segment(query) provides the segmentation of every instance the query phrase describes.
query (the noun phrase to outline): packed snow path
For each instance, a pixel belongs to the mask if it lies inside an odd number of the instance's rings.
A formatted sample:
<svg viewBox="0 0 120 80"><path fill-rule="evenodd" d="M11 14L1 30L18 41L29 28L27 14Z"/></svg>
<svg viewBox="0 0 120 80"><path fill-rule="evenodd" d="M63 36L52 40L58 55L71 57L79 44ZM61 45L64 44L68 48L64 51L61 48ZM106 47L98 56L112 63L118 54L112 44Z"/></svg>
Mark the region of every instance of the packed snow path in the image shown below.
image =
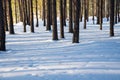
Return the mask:
<svg viewBox="0 0 120 80"><path fill-rule="evenodd" d="M16 34L15 35L11 35L7 34L7 52L0 52L0 80L120 80L120 24L115 25L115 37L109 37L109 26L106 22L103 26L103 31L99 30L99 26L97 25L88 24L87 29L84 31L81 25L80 34L80 43L78 44L72 44L72 34L68 33L68 27L65 27L65 39L59 39L59 41L52 41L52 33L48 31L45 31L45 27L42 27L36 28L35 33L29 33L31 32L26 33L22 33L22 30L21 23L20 23L16 25L15 30Z"/></svg>

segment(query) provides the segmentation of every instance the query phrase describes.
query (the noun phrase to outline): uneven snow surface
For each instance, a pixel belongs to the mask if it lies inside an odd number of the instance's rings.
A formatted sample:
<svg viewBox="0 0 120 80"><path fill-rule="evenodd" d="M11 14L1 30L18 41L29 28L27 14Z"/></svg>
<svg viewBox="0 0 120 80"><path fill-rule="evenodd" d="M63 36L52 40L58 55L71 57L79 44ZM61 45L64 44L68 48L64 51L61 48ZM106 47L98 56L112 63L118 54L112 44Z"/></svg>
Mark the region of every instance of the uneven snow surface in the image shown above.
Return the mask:
<svg viewBox="0 0 120 80"><path fill-rule="evenodd" d="M29 29L31 28L27 25L27 33L23 33L23 28L22 23L19 23L15 25L15 30L16 34L14 35L10 35L7 33L6 43L7 45L7 51L5 52L0 52L0 80L120 80L120 23L116 24L115 27L115 37L109 37L109 22L104 22L103 25L103 31L99 30L99 25L93 25L91 21L87 23L87 28L85 31L83 28L83 24L81 21L80 36L80 43L78 44L72 44L72 34L68 32L68 27L69 26L65 27L65 39L60 39L60 37L58 41L53 41L52 38L52 31L46 31L46 28L42 26L42 22L40 20L40 26L37 28L35 28L35 33L30 33ZM59 23L58 25L58 31L59 29Z"/></svg>

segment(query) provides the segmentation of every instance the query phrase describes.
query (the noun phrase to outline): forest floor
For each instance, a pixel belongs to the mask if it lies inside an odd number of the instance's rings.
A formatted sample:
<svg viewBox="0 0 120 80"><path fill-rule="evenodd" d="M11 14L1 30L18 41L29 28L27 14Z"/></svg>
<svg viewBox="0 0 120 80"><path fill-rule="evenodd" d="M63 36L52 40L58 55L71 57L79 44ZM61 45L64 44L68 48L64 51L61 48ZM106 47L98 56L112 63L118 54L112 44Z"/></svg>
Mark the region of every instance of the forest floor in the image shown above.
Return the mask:
<svg viewBox="0 0 120 80"><path fill-rule="evenodd" d="M30 33L30 28L31 27L27 26L27 33L23 33L23 28L22 23L19 23L15 25L15 35L11 35L7 33L6 39L7 51L5 52L0 52L0 80L120 80L120 23L116 24L115 27L115 37L109 37L109 22L105 22L107 21L105 19L103 25L103 30L99 30L99 25L92 24L92 21L88 22L87 24L87 28L85 31L83 28L83 22L81 22L80 27L81 25L80 32L80 43L78 44L73 44L72 41L72 34L68 32L68 27L69 26L65 27L65 39L60 39L60 37L58 41L53 41L52 38L52 32L50 31L46 31L46 28L42 26L42 23L40 19L40 26L35 28L35 33ZM58 31L59 29L59 23L58 25Z"/></svg>

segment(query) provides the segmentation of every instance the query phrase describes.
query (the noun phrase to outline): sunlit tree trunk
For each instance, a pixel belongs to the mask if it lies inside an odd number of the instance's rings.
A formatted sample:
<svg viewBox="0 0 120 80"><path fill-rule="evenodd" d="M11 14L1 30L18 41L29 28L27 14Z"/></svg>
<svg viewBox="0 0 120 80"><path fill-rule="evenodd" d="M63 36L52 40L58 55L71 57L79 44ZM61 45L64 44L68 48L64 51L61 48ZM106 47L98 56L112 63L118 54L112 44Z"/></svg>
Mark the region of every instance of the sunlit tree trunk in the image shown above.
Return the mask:
<svg viewBox="0 0 120 80"><path fill-rule="evenodd" d="M17 11L17 2L18 1L14 0L15 1L14 5L15 3L15 21L17 24L18 20Z"/></svg>
<svg viewBox="0 0 120 80"><path fill-rule="evenodd" d="M38 0L34 0L36 1L36 27L40 26L39 25L38 14Z"/></svg>

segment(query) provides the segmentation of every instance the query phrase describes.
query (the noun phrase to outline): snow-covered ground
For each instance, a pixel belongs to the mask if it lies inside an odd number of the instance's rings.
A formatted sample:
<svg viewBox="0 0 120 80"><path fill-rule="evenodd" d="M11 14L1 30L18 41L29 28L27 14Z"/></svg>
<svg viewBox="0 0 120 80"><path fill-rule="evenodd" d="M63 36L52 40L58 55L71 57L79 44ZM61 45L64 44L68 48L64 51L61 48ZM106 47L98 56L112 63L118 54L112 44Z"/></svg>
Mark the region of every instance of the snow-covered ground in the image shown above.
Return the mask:
<svg viewBox="0 0 120 80"><path fill-rule="evenodd" d="M29 26L27 26L28 30L27 31L29 32L25 33L21 32L23 31L22 23L19 23L15 25L15 30L16 34L15 35L11 35L7 34L6 42L7 46L7 51L5 52L0 52L0 80L120 80L120 23L118 23L115 27L115 37L109 37L109 23L104 20L103 27L103 31L99 30L99 25L94 25L93 26L92 21L87 23L87 28L85 31L83 28L83 22L81 23L80 34L80 43L78 44L72 44L72 34L68 32L68 27L65 27L65 39L60 39L60 37L58 41L52 41L52 35L51 31L46 31L46 28L42 26L42 22L40 20L40 26L37 28L35 28L35 33L30 33L29 28ZM58 26L59 28L59 23Z"/></svg>

